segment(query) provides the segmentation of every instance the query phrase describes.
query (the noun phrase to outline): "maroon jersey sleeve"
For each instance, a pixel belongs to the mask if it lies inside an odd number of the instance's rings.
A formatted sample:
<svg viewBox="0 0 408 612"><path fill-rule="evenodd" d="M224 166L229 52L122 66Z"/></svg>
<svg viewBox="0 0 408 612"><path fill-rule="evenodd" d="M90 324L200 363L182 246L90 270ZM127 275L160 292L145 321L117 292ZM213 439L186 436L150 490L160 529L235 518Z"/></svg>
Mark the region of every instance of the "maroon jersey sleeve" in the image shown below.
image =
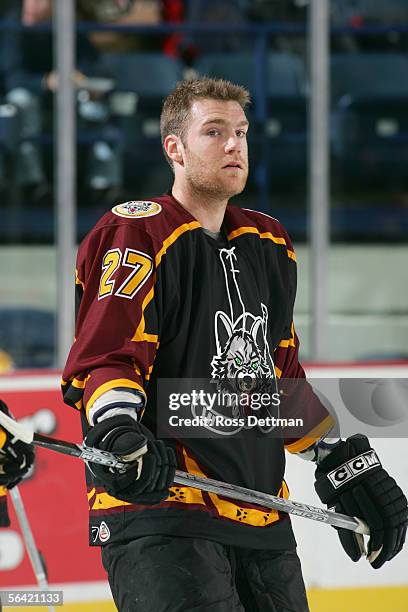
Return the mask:
<svg viewBox="0 0 408 612"><path fill-rule="evenodd" d="M298 359L299 341L292 323L292 338L282 340L275 351L275 368L277 376L281 379L281 388L283 392L281 404L282 410L282 417L289 419L302 419L301 435L294 437L290 430L284 431L285 439L285 448L292 453L297 453L306 449L323 437L334 427L335 421L315 393L306 379L305 372Z"/></svg>
<svg viewBox="0 0 408 612"><path fill-rule="evenodd" d="M156 261L157 255L151 236L136 224L125 221L100 226L93 230L82 244L78 252L76 276L76 336L63 373L62 388L65 402L78 409L88 411L98 397L112 388L136 389L143 394L152 369L159 340L160 328L160 315L156 290Z"/></svg>
<svg viewBox="0 0 408 612"><path fill-rule="evenodd" d="M293 312L296 294L297 277L296 256L289 236L284 232L285 239L288 252L289 270L289 302L287 326L287 334L280 341L274 353L275 370L278 378L282 381L282 389L284 393L281 400L282 417L293 419L302 419L303 423L300 436L293 437L294 430L284 430L285 442L285 447L289 452L296 453L304 450L326 435L335 426L335 421L312 389L311 385L307 382L304 370L299 361L299 340L296 334L293 319Z"/></svg>

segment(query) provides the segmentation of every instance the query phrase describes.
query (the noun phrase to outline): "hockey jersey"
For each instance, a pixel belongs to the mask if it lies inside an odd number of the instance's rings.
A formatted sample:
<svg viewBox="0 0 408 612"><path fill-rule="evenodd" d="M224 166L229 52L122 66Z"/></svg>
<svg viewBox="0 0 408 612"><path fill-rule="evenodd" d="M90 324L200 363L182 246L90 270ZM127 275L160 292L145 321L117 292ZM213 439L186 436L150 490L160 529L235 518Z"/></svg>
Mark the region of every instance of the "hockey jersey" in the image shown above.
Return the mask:
<svg viewBox="0 0 408 612"><path fill-rule="evenodd" d="M142 422L156 434L158 423L167 410L158 392L162 380L212 379L221 382L226 377L232 384L245 376L278 379L305 379L304 372L298 360L298 342L293 323L293 311L296 289L296 257L288 234L278 221L265 214L228 205L219 240L209 237L198 221L171 194L148 201L135 201L117 205L100 220L83 241L78 251L76 277L76 336L63 373L62 389L65 402L81 412L84 431L88 428L89 410L102 394L114 388L137 389L147 397ZM230 544L255 548L288 548L296 546L288 515L255 505L246 504L186 486L172 486L166 501L152 506L127 503L112 497L96 486L88 473L88 495L90 515L90 544L99 545L154 533L204 538ZM302 451L330 430L333 424L331 417L309 387L305 384L295 411L302 416L305 425L301 435L295 436L283 429L280 436L271 437L257 427L243 429L238 436L213 434L200 437L169 437L167 442L175 448L179 468L194 474L209 477L284 497L289 495L284 478L285 448L292 452Z"/></svg>

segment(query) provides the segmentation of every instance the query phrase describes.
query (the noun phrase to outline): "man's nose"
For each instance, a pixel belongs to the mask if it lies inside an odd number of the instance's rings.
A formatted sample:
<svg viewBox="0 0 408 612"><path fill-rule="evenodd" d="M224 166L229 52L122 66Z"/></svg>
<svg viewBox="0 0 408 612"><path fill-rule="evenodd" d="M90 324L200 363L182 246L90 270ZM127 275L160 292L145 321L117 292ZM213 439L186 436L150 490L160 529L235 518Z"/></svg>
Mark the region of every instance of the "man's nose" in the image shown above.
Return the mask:
<svg viewBox="0 0 408 612"><path fill-rule="evenodd" d="M241 142L238 136L232 135L228 138L228 139L225 145L225 150L226 152L230 152L236 150L240 151Z"/></svg>

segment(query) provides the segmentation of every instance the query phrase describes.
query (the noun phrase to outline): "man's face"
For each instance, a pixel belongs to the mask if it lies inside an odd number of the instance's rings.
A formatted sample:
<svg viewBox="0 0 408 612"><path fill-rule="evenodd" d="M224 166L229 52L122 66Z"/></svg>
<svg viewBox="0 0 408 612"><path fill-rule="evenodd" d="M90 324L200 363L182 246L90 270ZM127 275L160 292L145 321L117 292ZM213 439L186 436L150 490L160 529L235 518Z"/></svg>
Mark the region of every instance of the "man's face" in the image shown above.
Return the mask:
<svg viewBox="0 0 408 612"><path fill-rule="evenodd" d="M248 122L241 106L236 101L221 101L208 99L193 102L188 120L188 126L183 138L183 150L184 178L195 191L211 197L227 199L243 191L247 180L248 172L248 152L246 135L248 127Z"/></svg>
<svg viewBox="0 0 408 612"><path fill-rule="evenodd" d="M24 25L29 26L39 23L51 20L53 9L53 0L24 0L22 10L22 21Z"/></svg>

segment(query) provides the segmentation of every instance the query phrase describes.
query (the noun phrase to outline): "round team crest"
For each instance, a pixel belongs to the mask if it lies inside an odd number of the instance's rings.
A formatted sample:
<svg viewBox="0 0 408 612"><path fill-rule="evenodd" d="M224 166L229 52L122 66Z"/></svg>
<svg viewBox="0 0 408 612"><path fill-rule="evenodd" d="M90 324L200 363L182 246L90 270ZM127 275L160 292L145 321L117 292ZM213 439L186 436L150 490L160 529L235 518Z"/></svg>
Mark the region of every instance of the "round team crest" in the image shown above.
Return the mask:
<svg viewBox="0 0 408 612"><path fill-rule="evenodd" d="M129 201L122 204L120 204L112 208L112 212L117 215L123 217L135 217L137 218L154 216L161 212L162 208L160 204L152 201Z"/></svg>

